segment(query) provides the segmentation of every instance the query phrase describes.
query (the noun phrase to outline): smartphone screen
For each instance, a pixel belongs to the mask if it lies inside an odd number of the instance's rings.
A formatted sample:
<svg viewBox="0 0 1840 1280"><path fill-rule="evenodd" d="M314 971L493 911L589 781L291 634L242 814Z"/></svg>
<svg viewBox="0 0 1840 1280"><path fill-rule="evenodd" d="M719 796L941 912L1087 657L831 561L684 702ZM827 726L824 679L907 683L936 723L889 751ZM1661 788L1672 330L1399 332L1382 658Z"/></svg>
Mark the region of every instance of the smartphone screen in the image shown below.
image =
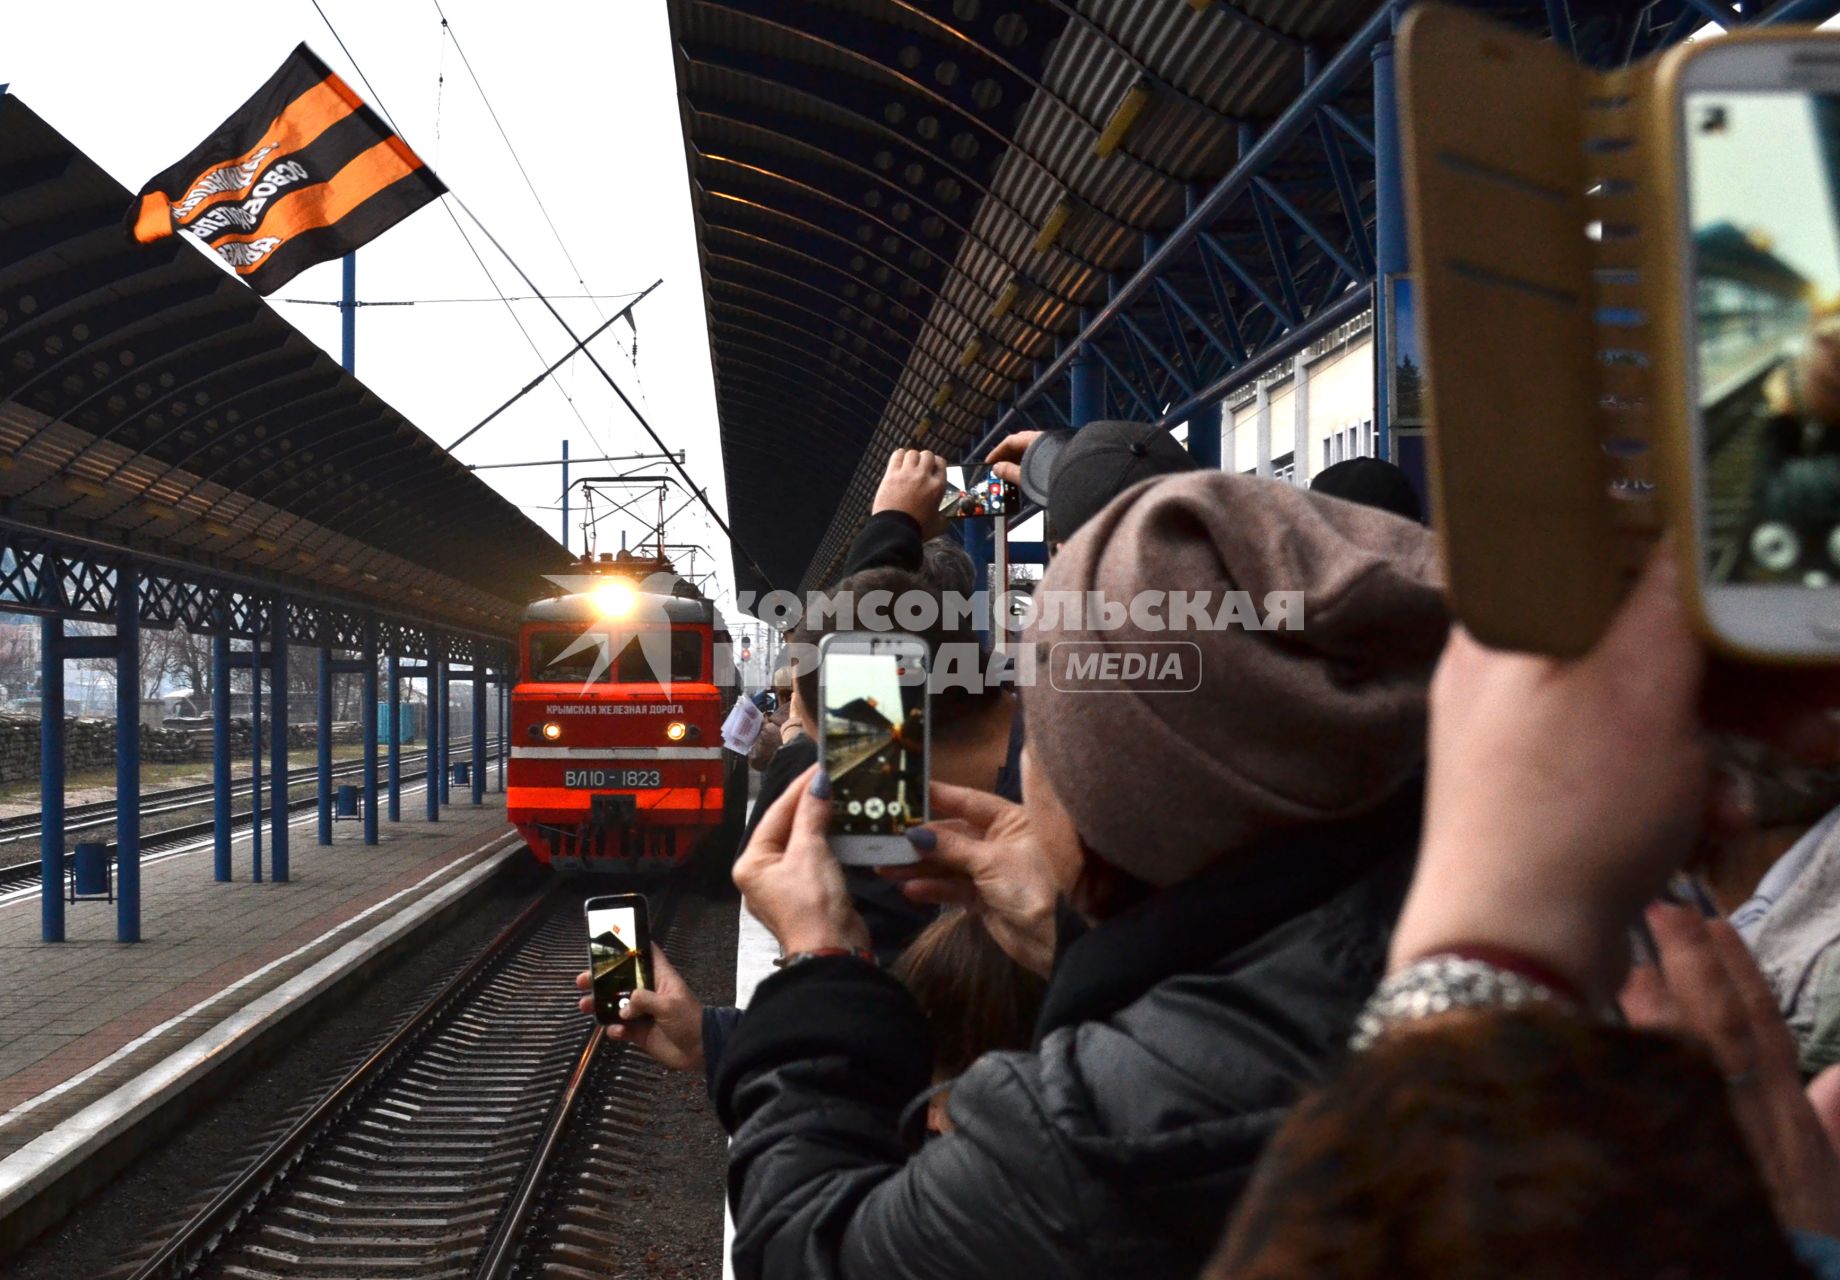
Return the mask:
<svg viewBox="0 0 1840 1280"><path fill-rule="evenodd" d="M1018 488L1001 480L995 473L985 468L947 467L948 493L958 492L957 502L946 510L949 517L964 518L1014 514L1021 507L1021 494Z"/></svg>
<svg viewBox="0 0 1840 1280"><path fill-rule="evenodd" d="M1703 580L1710 584L1827 587L1840 581L1840 95L1785 89L1691 90L1683 96L1694 329L1696 436Z"/></svg>
<svg viewBox="0 0 1840 1280"><path fill-rule="evenodd" d="M619 1021L620 1002L634 990L649 987L650 944L646 902L641 894L593 897L584 904L589 950L591 981L596 1020L606 1024Z"/></svg>
<svg viewBox="0 0 1840 1280"><path fill-rule="evenodd" d="M869 648L826 646L820 664L823 753L833 797L832 833L843 836L902 836L909 827L924 821L927 715L924 650L916 639L881 636L857 642Z"/></svg>

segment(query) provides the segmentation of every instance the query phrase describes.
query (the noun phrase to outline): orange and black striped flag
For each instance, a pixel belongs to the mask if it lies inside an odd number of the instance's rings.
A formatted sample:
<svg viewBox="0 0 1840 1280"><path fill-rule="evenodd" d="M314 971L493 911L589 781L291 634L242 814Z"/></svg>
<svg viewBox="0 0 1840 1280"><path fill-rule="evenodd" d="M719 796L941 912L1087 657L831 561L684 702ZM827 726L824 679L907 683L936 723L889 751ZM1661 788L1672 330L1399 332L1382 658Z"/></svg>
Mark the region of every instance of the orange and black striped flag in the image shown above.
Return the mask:
<svg viewBox="0 0 1840 1280"><path fill-rule="evenodd" d="M360 247L447 190L399 136L304 44L299 45L269 81L190 155L147 183L127 214L127 227L144 244L178 232L189 233L213 249L257 292L268 295L307 268Z"/></svg>

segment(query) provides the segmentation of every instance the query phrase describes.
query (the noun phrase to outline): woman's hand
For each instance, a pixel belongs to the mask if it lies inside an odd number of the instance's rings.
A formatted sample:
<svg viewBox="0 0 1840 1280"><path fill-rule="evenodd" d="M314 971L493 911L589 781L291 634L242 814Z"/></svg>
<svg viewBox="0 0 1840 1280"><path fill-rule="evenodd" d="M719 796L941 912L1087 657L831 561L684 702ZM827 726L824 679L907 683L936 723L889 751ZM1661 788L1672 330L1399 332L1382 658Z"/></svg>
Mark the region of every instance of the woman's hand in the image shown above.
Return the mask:
<svg viewBox="0 0 1840 1280"><path fill-rule="evenodd" d="M1735 930L1723 919L1705 920L1692 908L1655 904L1646 915L1661 963L1633 970L1622 993L1622 1005L1631 1025L1679 1034L1703 1044L1728 1080L1732 1109L1784 1227L1840 1237L1840 1161L1828 1129L1840 1079L1831 1069L1803 1091L1795 1046L1763 976Z"/></svg>
<svg viewBox="0 0 1840 1280"><path fill-rule="evenodd" d="M995 942L1017 963L1045 977L1052 967L1055 944L1055 904L1071 886L1059 883L1055 870L1035 841L1024 809L986 792L935 782L929 791L935 821L909 831L908 838L923 855L921 863L880 869L883 876L901 883L904 895L915 902L958 905L979 914Z"/></svg>
<svg viewBox="0 0 1840 1280"><path fill-rule="evenodd" d="M1699 826L1706 781L1706 760L1697 706L1706 658L1682 611L1673 556L1659 553L1597 647L1576 661L1489 650L1456 629L1432 682L1426 823L1418 868L1393 944L1394 967L1447 947L1478 943L1508 948L1557 971L1589 995L1606 998L1618 988L1626 959L1624 929L1684 856Z"/></svg>
<svg viewBox="0 0 1840 1280"><path fill-rule="evenodd" d="M831 812L829 783L816 764L800 776L764 815L734 868L733 877L749 911L774 935L786 955L831 947L866 948L870 942L868 930L847 893L843 872L828 844L827 827Z"/></svg>
<svg viewBox="0 0 1840 1280"><path fill-rule="evenodd" d="M703 1004L667 959L662 949L654 945L651 951L655 989L639 989L631 993L620 1012L621 1022L604 1026L608 1039L630 1043L668 1069L679 1071L700 1070L704 1065L702 1034ZM594 1014L590 972L584 971L577 975L576 986L588 994L579 1001L582 1012Z"/></svg>

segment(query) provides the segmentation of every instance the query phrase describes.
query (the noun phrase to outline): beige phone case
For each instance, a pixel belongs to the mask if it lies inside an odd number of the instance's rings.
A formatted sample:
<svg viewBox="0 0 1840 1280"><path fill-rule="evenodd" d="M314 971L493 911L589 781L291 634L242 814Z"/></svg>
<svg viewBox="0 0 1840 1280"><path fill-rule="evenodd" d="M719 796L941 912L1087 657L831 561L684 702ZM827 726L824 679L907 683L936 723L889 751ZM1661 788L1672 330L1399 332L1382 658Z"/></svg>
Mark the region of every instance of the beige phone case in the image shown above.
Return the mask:
<svg viewBox="0 0 1840 1280"><path fill-rule="evenodd" d="M1402 30L1399 66L1406 182L1428 398L1433 506L1455 613L1478 638L1492 645L1570 656L1585 652L1603 632L1664 525L1664 515L1685 517L1690 499L1685 301L1678 296L1683 241L1673 85L1681 67L1701 50L1684 46L1651 63L1607 74L1581 67L1555 45L1453 8L1428 3L1413 9ZM1807 40L1805 29L1728 34L1723 40ZM1682 546L1683 563L1700 564L1698 546ZM1685 573L1698 617L1697 574ZM1694 521L1670 519L1691 541Z"/></svg>

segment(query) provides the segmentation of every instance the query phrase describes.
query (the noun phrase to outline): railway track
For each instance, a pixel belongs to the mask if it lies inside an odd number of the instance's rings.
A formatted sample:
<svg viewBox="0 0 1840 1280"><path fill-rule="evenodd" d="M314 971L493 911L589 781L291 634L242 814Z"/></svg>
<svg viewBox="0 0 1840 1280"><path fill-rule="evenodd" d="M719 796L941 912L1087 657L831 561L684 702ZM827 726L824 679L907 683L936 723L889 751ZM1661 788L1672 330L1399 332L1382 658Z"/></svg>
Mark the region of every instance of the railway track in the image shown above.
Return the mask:
<svg viewBox="0 0 1840 1280"><path fill-rule="evenodd" d="M208 783L147 793L142 798L141 815L143 820L195 810L213 802L215 787ZM116 804L107 801L67 808L65 827L67 838L89 831L111 831L115 822ZM189 842L213 833L214 823L209 820L143 833L142 850L147 854ZM37 813L0 821L0 857L6 857L8 844L37 840L40 827ZM41 864L35 855L29 860L0 865L0 893L39 883ZM401 755L402 765L422 764L424 768L400 775L404 784L427 778L427 751ZM289 771L289 791L317 780L317 767L309 766ZM363 761L353 761L334 766L333 779L362 777ZM249 802L251 790L248 778L233 782L231 800ZM316 806L317 794L289 801L290 814ZM232 814L233 827L239 830L249 827L252 816L247 809ZM502 738L490 744L494 753L502 747Z"/></svg>
<svg viewBox="0 0 1840 1280"><path fill-rule="evenodd" d="M501 1277L544 1272L555 1245L586 1242L553 1208L554 1190L593 1162L616 1159L598 1136L630 1119L649 1073L629 1051L604 1039L577 1011L573 976L586 962L579 890L557 884L539 898L401 1028L133 1272L130 1280L209 1276L264 1280L269 1277ZM655 914L655 936L668 934L677 894L667 886Z"/></svg>

